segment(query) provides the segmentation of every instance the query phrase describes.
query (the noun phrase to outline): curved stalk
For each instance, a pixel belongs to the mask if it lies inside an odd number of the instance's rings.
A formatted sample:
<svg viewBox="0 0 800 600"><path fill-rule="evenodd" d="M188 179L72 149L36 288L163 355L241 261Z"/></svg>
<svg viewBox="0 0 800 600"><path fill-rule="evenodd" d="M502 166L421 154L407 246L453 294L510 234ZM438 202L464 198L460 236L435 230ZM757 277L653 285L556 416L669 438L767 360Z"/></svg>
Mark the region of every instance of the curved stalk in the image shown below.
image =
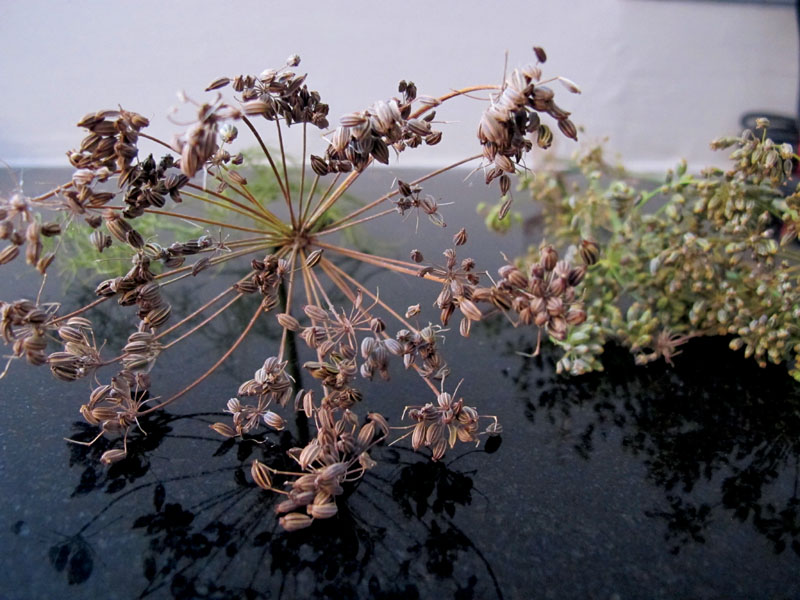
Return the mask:
<svg viewBox="0 0 800 600"><path fill-rule="evenodd" d="M156 405L138 413L139 417L146 415L161 409L172 403L193 389L213 373L218 367L224 363L239 346L252 329L261 313L263 308L259 305L249 322L237 339L225 353L203 374L190 384L166 400Z"/></svg>

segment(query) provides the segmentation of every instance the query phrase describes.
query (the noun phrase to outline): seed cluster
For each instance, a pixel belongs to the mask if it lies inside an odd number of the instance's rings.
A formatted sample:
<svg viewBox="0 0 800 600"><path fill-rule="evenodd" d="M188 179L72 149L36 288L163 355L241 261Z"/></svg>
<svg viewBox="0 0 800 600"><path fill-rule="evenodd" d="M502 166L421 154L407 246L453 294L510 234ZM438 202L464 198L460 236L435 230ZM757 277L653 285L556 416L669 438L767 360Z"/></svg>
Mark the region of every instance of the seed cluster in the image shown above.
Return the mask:
<svg viewBox="0 0 800 600"><path fill-rule="evenodd" d="M466 443L478 441L477 435L479 428L478 422L481 417L475 408L466 406L462 397L455 401L450 393L442 392L437 397L437 403L428 403L422 406L416 406L408 407L407 414L415 423L411 433L412 447L416 450L423 446L431 448L433 460L440 460L444 455L448 447L453 448L457 440ZM492 435L498 435L503 431L496 417L487 417L493 419L492 423L486 428L486 432Z"/></svg>
<svg viewBox="0 0 800 600"><path fill-rule="evenodd" d="M347 409L340 412L329 406L316 406L308 395L303 407L308 418L313 418L318 433L305 447L291 449L288 454L300 467L301 473L288 473L268 466L255 460L251 469L253 479L261 488L285 495L286 499L276 505L276 512L283 515L278 521L287 532L302 529L311 525L314 519L326 519L335 516L339 510L334 499L344 493L346 484L356 480L376 464L369 454L369 450L388 436L389 428L384 418L376 413L368 414L366 423L360 424L357 415ZM284 490L273 485L273 476L287 476Z"/></svg>
<svg viewBox="0 0 800 600"><path fill-rule="evenodd" d="M124 459L127 455L127 439L130 428L136 423L146 395L144 391L150 386L149 377L145 374L134 374L129 371L123 370L116 376L111 378L111 384L97 386L92 392L88 403L81 406L80 413L89 424L101 427L97 439L106 434L121 434L123 438L123 448L119 448L107 450L101 457L101 461L107 465Z"/></svg>
<svg viewBox="0 0 800 600"><path fill-rule="evenodd" d="M105 280L98 285L95 292L98 297L116 297L119 306L138 306L137 315L140 320L138 331L155 330L165 324L169 318L171 311L171 306L162 296L159 283L154 280L155 274L150 270L151 260L145 252L139 252L132 257L132 265L128 272L123 276ZM111 214L114 225L108 228L113 232L124 221L115 214ZM130 236L131 230L126 235Z"/></svg>
<svg viewBox="0 0 800 600"><path fill-rule="evenodd" d="M63 341L63 351L52 353L47 357L47 361L54 376L64 381L73 381L94 373L103 363L95 341L91 323L88 319L81 317L72 317L57 329L58 337Z"/></svg>
<svg viewBox="0 0 800 600"><path fill-rule="evenodd" d="M482 145L484 157L492 166L486 173L487 184L498 177L503 196L510 190L510 180L506 174L514 173L524 154L532 149L531 135L535 135L536 144L541 148L547 148L552 144L553 134L549 127L540 120L539 113L545 113L557 120L558 127L566 137L577 140L577 129L569 118L570 114L556 104L554 91L542 82L540 65L547 59L541 48L533 48L537 58L536 64L513 70L502 90L483 113L478 129L478 137ZM555 78L565 85L570 92L580 93L576 85L563 77Z"/></svg>
<svg viewBox="0 0 800 600"><path fill-rule="evenodd" d="M424 267L417 272L419 277L432 276L437 278L443 282L442 288L434 304L440 309L440 318L442 325L446 327L456 308L461 312L460 332L462 336L468 337L472 322L480 321L482 317L481 311L473 301L473 293L480 280L479 274L475 272L475 261L471 258L466 258L458 261L456 252L454 248L448 248L443 253L446 261L444 266L432 265ZM467 240L466 232L463 228L454 237L455 246L463 245Z"/></svg>
<svg viewBox="0 0 800 600"><path fill-rule="evenodd" d="M400 81L398 88L402 98L395 97L385 101L378 101L365 110L348 114L340 118L340 126L332 133L325 157L312 157L312 166L317 174L324 175L330 172L347 172L351 170L362 171L369 165L372 159L384 164L389 163L389 147L400 153L407 147L414 148L422 144L435 145L441 140L442 132L432 129L431 123L435 117L435 111L431 111L420 118L411 117L412 103L416 98L417 90L413 82Z"/></svg>
<svg viewBox="0 0 800 600"><path fill-rule="evenodd" d="M596 263L599 249L595 243L584 240L581 254L583 264L574 267L568 260L560 260L557 252L552 245L542 244L537 256L525 273L515 265L509 264L503 266L498 270L499 280L492 288L477 288L472 297L477 301L490 303L502 310L516 313L516 325L535 325L539 331L535 354L539 352L542 330L554 340L564 341L567 337L569 327L582 324L586 319L586 313L577 291L589 266Z"/></svg>
<svg viewBox="0 0 800 600"><path fill-rule="evenodd" d="M39 306L31 301L22 299L10 303L0 302L0 332L5 343L12 344L13 355L17 357L25 357L28 363L37 366L47 363L45 350L47 345L46 333L51 328L50 319L57 309L57 305Z"/></svg>
<svg viewBox="0 0 800 600"><path fill-rule="evenodd" d="M61 233L61 225L55 222L51 222L43 224L34 218L31 203L22 193L16 192L8 199L0 198L0 240L6 240L10 243L0 251L0 265L7 264L16 258L20 253L20 248L25 247L26 262L34 267L43 275L54 258L54 253L43 254L43 247L42 238L56 236Z"/></svg>
<svg viewBox="0 0 800 600"><path fill-rule="evenodd" d="M434 197L429 194L422 195L422 187L418 185L413 186L398 179L397 185L400 193L400 198L394 200L398 214L405 216L408 211L416 211L418 217L420 212L424 213L433 224L440 227L445 227L446 223L440 213L438 203ZM415 259L415 263L420 261Z"/></svg>

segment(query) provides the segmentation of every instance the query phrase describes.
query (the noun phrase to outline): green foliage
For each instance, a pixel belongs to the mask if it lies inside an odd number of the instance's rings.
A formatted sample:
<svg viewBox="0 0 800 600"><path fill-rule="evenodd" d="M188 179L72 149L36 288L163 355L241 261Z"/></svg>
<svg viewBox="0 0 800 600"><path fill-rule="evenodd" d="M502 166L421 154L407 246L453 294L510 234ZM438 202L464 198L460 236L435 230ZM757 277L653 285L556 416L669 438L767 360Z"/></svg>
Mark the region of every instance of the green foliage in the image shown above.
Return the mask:
<svg viewBox="0 0 800 600"><path fill-rule="evenodd" d="M507 198L503 195L495 205L490 205L485 202L480 202L476 208L478 214L484 217L484 222L487 228L495 233L504 234L508 232L514 225L522 223L522 218L518 211L512 211L500 218L501 213Z"/></svg>
<svg viewBox="0 0 800 600"><path fill-rule="evenodd" d="M581 239L597 239L602 249L600 261L589 270L584 281L587 320L560 344L566 351L557 368L575 374L601 368L598 356L604 343L613 339L628 347L640 365L663 357L669 363L684 342L699 335L732 335L730 346L759 362L786 363L791 375L800 381L800 291L798 287L799 257L795 245L800 207L800 192L788 193L786 181L792 170L793 151L789 145L777 146L765 136L746 131L739 137L723 138L712 143L714 149L732 148L730 170L706 169L698 175L689 174L683 162L661 182L637 180L604 162L601 148L595 147L577 157L577 170L530 175L524 183L534 200L543 206L546 237L562 246L576 245Z"/></svg>
<svg viewBox="0 0 800 600"><path fill-rule="evenodd" d="M110 277L122 276L130 269L132 252L130 247L115 240L110 247L106 248L99 255L97 249L91 241L85 227L66 227L57 241L47 240L50 244L57 244L57 253L61 258L55 263L59 268L65 288L81 273L94 273ZM154 214L146 214L136 218L137 229L147 241L157 241L162 245L168 246L173 240L201 236L205 231L188 222L162 218ZM164 233L174 233L173 239L168 240L164 239ZM153 268L159 267L158 263L154 263Z"/></svg>

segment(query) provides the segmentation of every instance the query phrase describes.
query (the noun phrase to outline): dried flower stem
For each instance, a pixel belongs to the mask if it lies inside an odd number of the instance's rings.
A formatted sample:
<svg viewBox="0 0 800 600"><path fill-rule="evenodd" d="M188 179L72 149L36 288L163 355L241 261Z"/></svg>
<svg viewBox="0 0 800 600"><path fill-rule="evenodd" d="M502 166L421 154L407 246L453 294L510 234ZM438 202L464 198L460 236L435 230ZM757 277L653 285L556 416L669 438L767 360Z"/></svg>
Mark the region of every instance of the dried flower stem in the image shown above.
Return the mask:
<svg viewBox="0 0 800 600"><path fill-rule="evenodd" d="M290 197L285 184L278 171L272 156L258 131L250 120L246 116L242 116L242 120L250 130L255 138L268 161L272 169L274 175L284 197L288 202Z"/></svg>
<svg viewBox="0 0 800 600"><path fill-rule="evenodd" d="M226 310L237 301L245 294L239 293L227 302L221 307L201 322L177 338L164 345L163 349L164 351L181 341L185 339L212 321Z"/></svg>
<svg viewBox="0 0 800 600"><path fill-rule="evenodd" d="M377 206L383 202L399 194L399 190L395 189L387 193L375 200L357 209L336 221L317 235L323 235L330 232L330 228L337 227L350 220L355 218ZM411 182L410 185L414 186L474 160L481 158L482 154L476 154L431 172Z"/></svg>
<svg viewBox="0 0 800 600"><path fill-rule="evenodd" d="M286 301L284 309L285 313L290 314L292 307L292 301L294 289L298 248L296 243L292 248L289 262L290 266L288 287L286 294ZM279 362L283 361L284 354L287 342L287 337L290 331L286 328L283 328L279 347L278 360Z"/></svg>
<svg viewBox="0 0 800 600"><path fill-rule="evenodd" d="M231 354L235 351L252 329L263 309L259 306L255 311L249 322L236 340L222 356L204 373L191 383L164 401L139 413L138 416L143 416L161 409L169 405L193 389L208 377L220 366L226 361Z"/></svg>
<svg viewBox="0 0 800 600"><path fill-rule="evenodd" d="M420 266L396 259L391 259L383 257L379 257L343 247L321 242L317 242L317 246L327 249L372 265L383 267L403 274L418 276ZM440 282L445 282L441 278L429 273L424 276L424 279Z"/></svg>

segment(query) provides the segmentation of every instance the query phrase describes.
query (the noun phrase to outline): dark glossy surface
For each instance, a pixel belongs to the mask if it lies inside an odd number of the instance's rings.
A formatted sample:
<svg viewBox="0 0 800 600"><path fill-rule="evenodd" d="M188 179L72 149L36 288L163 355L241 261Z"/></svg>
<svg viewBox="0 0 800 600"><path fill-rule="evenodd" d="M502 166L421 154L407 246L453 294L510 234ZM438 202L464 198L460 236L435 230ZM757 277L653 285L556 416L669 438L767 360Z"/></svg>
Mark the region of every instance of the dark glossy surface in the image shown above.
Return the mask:
<svg viewBox="0 0 800 600"><path fill-rule="evenodd" d="M376 450L378 464L349 495L336 518L290 535L279 530L273 511L274 497L251 484L249 466L254 457L277 465L304 430L296 427L263 443L221 440L207 425L221 419L225 402L275 348L276 327L263 327L208 383L168 411L145 419L130 441L131 457L108 469L96 461L109 442L102 440L90 448L65 442L63 438L90 439L95 431L78 422L77 410L88 394L88 383L56 383L46 370L15 364L0 388L0 598L458 598L800 598L800 502L798 494L800 394L781 368L760 369L727 350L725 340L693 340L671 369L662 364L636 369L627 353L608 348L605 373L567 380L553 374L554 354L531 360L516 353L532 350L533 332L512 330L499 317L476 326L469 341L450 331L443 349L453 369L448 390L464 377L460 391L466 402L502 419L504 435L475 449L458 445L438 465L400 445ZM439 255L462 222L471 234L463 252L493 271L501 262L498 249L517 255L526 242L521 236L500 239L484 232L472 206L487 195L480 183L461 193L457 177L433 193L445 201L457 191L458 204L443 211L449 227L440 233L428 223L395 220L389 229L374 228L361 241L395 240L394 256L419 246L429 259ZM204 332L180 355L167 354L154 373L154 393L166 395L204 369L235 336L250 314L242 311ZM383 411L397 425L404 405L432 401L430 392L394 363L391 383L365 385L367 407ZM362 270L361 277L399 309L419 301L427 311L439 290L416 280ZM14 279L3 279L1 298L37 292ZM388 173L361 188L366 196L392 181ZM127 324L108 318L106 335ZM210 287L225 283L220 274Z"/></svg>

